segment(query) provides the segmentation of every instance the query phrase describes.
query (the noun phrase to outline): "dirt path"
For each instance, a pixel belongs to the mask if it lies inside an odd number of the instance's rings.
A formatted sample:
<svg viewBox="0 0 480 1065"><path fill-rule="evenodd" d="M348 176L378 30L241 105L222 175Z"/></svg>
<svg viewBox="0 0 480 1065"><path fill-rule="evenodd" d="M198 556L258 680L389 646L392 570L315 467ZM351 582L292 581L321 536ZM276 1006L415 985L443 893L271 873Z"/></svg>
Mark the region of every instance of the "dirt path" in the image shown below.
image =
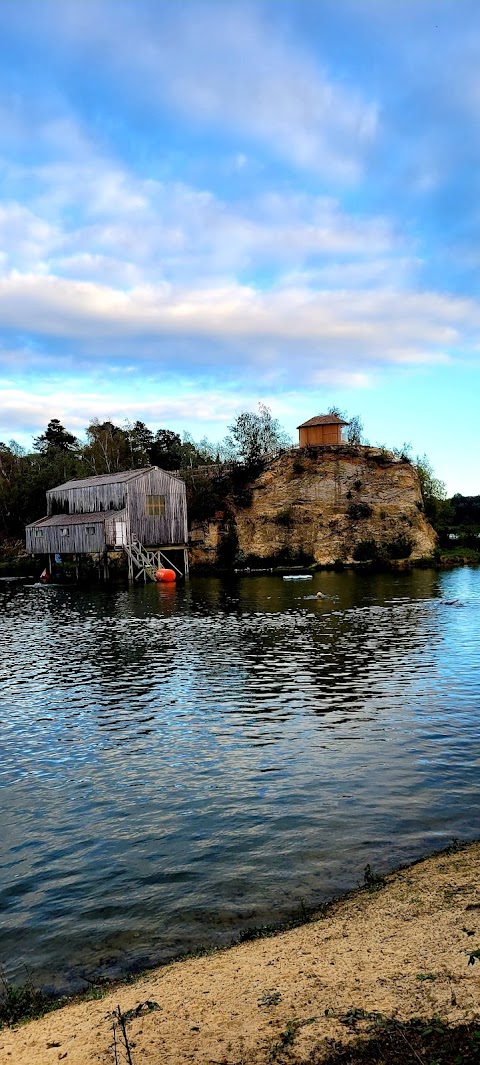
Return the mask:
<svg viewBox="0 0 480 1065"><path fill-rule="evenodd" d="M480 847L478 843L455 853L439 855L387 878L386 886L375 892L362 891L333 904L326 916L271 938L255 940L205 958L186 960L154 971L134 985L123 985L100 1000L71 1004L23 1027L0 1030L0 1062L12 1065L50 1065L63 1060L69 1065L114 1065L112 1013L118 1004L124 1014L148 1000L159 1006L128 1021L127 1030L133 1065L178 1065L192 1061L197 1065L256 1065L305 1059L314 1047L327 1048L331 1039L346 1041L353 1035L343 1020L350 1010L376 1011L401 1018L438 1015L452 1024L471 1020L480 1014L480 961L469 965L469 953L480 948ZM128 1060L117 1031L117 1059L120 1065Z"/></svg>

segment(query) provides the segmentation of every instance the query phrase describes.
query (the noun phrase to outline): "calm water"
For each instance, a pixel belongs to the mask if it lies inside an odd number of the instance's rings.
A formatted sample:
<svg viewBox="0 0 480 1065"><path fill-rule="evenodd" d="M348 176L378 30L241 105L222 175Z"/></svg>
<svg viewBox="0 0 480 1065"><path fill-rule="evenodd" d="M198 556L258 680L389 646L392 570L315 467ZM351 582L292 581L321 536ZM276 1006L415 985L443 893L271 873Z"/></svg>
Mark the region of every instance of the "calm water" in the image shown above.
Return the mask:
<svg viewBox="0 0 480 1065"><path fill-rule="evenodd" d="M210 943L230 941L243 928L277 920L361 881L367 861L380 871L451 841L479 836L478 739L480 711L480 570L462 569L440 575L427 570L401 575L318 574L308 585L270 576L232 580L197 578L184 585L113 590L0 588L2 652L0 675L2 828L0 886L1 923L0 960L10 978L21 979L27 965L37 980L55 988L84 987L82 977L118 973ZM308 599L321 588L330 598Z"/></svg>

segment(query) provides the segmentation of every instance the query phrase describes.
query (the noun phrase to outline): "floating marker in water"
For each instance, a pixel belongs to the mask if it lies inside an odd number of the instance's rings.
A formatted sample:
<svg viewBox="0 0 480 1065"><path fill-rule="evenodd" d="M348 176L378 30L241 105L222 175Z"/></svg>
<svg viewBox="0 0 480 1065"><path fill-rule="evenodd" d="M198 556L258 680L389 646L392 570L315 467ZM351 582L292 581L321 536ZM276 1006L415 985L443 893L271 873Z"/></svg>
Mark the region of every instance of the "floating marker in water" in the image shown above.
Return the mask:
<svg viewBox="0 0 480 1065"><path fill-rule="evenodd" d="M155 580L159 582L163 582L168 583L176 581L176 576L175 571L171 569L159 568L155 574Z"/></svg>

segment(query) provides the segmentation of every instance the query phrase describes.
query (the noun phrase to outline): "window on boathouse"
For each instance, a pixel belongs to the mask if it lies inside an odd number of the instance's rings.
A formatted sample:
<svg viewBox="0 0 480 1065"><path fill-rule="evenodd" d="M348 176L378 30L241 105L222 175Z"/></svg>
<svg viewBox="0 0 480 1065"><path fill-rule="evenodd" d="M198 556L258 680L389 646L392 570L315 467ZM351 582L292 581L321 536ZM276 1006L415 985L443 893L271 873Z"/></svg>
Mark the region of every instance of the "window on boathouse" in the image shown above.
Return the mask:
<svg viewBox="0 0 480 1065"><path fill-rule="evenodd" d="M165 496L157 495L146 495L146 512L148 516L156 517L165 515Z"/></svg>

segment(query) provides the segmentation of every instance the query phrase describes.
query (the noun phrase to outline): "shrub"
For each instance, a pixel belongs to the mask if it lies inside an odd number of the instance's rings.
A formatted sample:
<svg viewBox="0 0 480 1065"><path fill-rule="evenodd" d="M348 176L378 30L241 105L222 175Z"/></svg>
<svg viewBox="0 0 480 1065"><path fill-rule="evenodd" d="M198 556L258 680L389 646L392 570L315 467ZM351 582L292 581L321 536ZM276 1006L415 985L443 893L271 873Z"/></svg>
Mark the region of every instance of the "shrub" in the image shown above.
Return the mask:
<svg viewBox="0 0 480 1065"><path fill-rule="evenodd" d="M230 496L235 506L244 508L248 508L252 504L253 492L252 483L258 477L265 467L265 463L259 462L255 465L233 465L223 479L223 489L225 497Z"/></svg>
<svg viewBox="0 0 480 1065"><path fill-rule="evenodd" d="M235 504L239 507L247 508L252 504L253 492L251 487L247 484L240 484L234 488L232 495Z"/></svg>
<svg viewBox="0 0 480 1065"><path fill-rule="evenodd" d="M41 1016L51 1006L51 1002L44 992L34 986L28 975L24 985L14 985L10 983L4 973L0 971L0 1028L4 1025L13 1025L21 1021Z"/></svg>
<svg viewBox="0 0 480 1065"><path fill-rule="evenodd" d="M387 451L386 449L382 449L378 454L370 454L368 460L369 462L378 466L390 466L393 460L392 453Z"/></svg>
<svg viewBox="0 0 480 1065"><path fill-rule="evenodd" d="M293 521L293 507L286 507L281 510L275 515L274 520L275 524L282 526L288 527L292 525Z"/></svg>
<svg viewBox="0 0 480 1065"><path fill-rule="evenodd" d="M367 518L371 516L373 512L372 507L366 503L361 502L359 503L352 503L348 506L347 513L348 517L353 520L357 520Z"/></svg>
<svg viewBox="0 0 480 1065"><path fill-rule="evenodd" d="M223 568L228 569L232 568L235 562L238 550L238 536L236 526L234 520L231 520L223 532L219 544L217 552L217 563Z"/></svg>
<svg viewBox="0 0 480 1065"><path fill-rule="evenodd" d="M379 549L375 539L366 539L358 542L355 546L352 553L352 557L357 561L373 561L378 559L379 555Z"/></svg>
<svg viewBox="0 0 480 1065"><path fill-rule="evenodd" d="M242 560L242 568L249 568L253 569L260 568L266 569L287 566L302 566L307 567L311 566L314 560L312 555L302 549L294 550L287 546L267 556L247 555Z"/></svg>
<svg viewBox="0 0 480 1065"><path fill-rule="evenodd" d="M198 480L197 483L191 482L187 483L187 501L189 522L204 521L213 519L217 510L221 509L225 504L225 495L219 480L215 479Z"/></svg>
<svg viewBox="0 0 480 1065"><path fill-rule="evenodd" d="M386 557L391 560L408 558L412 552L413 544L412 540L401 533L397 538L384 545L384 549Z"/></svg>

